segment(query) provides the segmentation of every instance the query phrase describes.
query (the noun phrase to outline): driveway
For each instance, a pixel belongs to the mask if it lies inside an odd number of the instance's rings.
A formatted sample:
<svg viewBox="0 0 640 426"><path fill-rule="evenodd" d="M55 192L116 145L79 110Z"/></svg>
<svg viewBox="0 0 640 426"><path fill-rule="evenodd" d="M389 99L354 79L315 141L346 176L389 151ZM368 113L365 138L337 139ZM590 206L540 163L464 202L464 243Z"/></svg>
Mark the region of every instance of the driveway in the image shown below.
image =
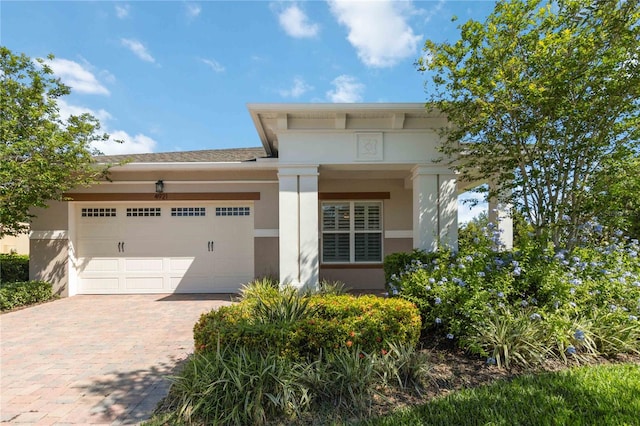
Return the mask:
<svg viewBox="0 0 640 426"><path fill-rule="evenodd" d="M88 296L84 295L71 297L9 313L0 316L0 414L2 422L45 425L58 424L135 424L149 417L159 401L167 394L169 383L166 376L175 373L178 366L193 349L193 325L202 313L229 303L229 297L217 295L150 295Z"/></svg>

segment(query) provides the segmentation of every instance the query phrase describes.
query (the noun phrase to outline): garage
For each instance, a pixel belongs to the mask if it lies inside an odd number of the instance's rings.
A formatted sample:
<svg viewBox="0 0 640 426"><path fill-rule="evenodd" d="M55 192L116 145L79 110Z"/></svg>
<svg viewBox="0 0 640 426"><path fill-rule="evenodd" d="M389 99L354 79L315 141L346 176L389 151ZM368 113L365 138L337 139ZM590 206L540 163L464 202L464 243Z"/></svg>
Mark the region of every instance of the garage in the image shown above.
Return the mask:
<svg viewBox="0 0 640 426"><path fill-rule="evenodd" d="M77 203L75 210L77 228L74 247L79 294L196 293L223 293L236 292L241 285L254 279L254 230L253 207L251 202L162 202L111 203Z"/></svg>

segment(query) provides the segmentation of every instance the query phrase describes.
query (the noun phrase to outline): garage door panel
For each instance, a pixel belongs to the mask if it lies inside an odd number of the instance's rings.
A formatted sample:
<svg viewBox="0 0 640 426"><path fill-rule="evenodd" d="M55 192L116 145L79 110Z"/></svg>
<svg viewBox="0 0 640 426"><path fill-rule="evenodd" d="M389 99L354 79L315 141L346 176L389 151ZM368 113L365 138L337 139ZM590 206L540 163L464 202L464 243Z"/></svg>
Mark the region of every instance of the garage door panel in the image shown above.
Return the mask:
<svg viewBox="0 0 640 426"><path fill-rule="evenodd" d="M78 253L84 257L107 256L117 256L119 252L119 247L118 245L120 241L112 239L95 238L91 239L85 239L79 239L76 246Z"/></svg>
<svg viewBox="0 0 640 426"><path fill-rule="evenodd" d="M79 265L83 272L88 273L94 272L107 273L117 273L120 268L119 263L119 259L115 258L84 258L84 261Z"/></svg>
<svg viewBox="0 0 640 426"><path fill-rule="evenodd" d="M133 273L138 272L154 272L161 273L164 268L163 263L164 263L162 258L127 258L124 260L125 272L129 272Z"/></svg>
<svg viewBox="0 0 640 426"><path fill-rule="evenodd" d="M125 287L126 291L131 293L138 292L165 292L164 285L164 280L162 276L154 276L150 277L125 277Z"/></svg>
<svg viewBox="0 0 640 426"><path fill-rule="evenodd" d="M85 277L82 281L82 285L83 293L94 294L99 294L114 293L118 292L119 288L119 278L115 277L97 278Z"/></svg>
<svg viewBox="0 0 640 426"><path fill-rule="evenodd" d="M80 207L78 207L78 237L75 244L79 265L79 293L198 293L235 292L243 284L253 279L254 264L253 235L253 208L245 204L221 203L183 205L159 204L155 203L124 204L112 206L111 217L80 217ZM98 210L91 210L92 214L108 214ZM217 208L222 208L220 216L216 212Z"/></svg>

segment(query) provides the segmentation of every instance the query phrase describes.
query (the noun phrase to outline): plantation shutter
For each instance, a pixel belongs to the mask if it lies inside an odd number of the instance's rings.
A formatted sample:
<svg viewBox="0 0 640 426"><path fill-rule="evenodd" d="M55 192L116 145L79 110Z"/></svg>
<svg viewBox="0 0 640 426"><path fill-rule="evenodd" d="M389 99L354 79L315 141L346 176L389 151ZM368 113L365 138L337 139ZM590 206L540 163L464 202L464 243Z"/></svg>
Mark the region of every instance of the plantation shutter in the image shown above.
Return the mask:
<svg viewBox="0 0 640 426"><path fill-rule="evenodd" d="M322 208L322 261L330 263L382 262L382 202L343 202L341 203L323 203Z"/></svg>

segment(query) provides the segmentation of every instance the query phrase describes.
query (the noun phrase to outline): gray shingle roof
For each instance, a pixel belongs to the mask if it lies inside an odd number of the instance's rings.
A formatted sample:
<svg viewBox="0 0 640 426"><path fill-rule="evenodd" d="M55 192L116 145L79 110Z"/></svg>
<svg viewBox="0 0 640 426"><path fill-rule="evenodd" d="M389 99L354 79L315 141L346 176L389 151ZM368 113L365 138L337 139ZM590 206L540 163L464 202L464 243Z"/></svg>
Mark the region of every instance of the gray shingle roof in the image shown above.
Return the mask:
<svg viewBox="0 0 640 426"><path fill-rule="evenodd" d="M100 163L117 163L126 161L136 163L178 162L237 162L252 161L258 158L266 157L266 153L263 147L256 147L252 148L219 149L213 150L184 151L159 153L130 154L118 155L106 155L94 157Z"/></svg>

